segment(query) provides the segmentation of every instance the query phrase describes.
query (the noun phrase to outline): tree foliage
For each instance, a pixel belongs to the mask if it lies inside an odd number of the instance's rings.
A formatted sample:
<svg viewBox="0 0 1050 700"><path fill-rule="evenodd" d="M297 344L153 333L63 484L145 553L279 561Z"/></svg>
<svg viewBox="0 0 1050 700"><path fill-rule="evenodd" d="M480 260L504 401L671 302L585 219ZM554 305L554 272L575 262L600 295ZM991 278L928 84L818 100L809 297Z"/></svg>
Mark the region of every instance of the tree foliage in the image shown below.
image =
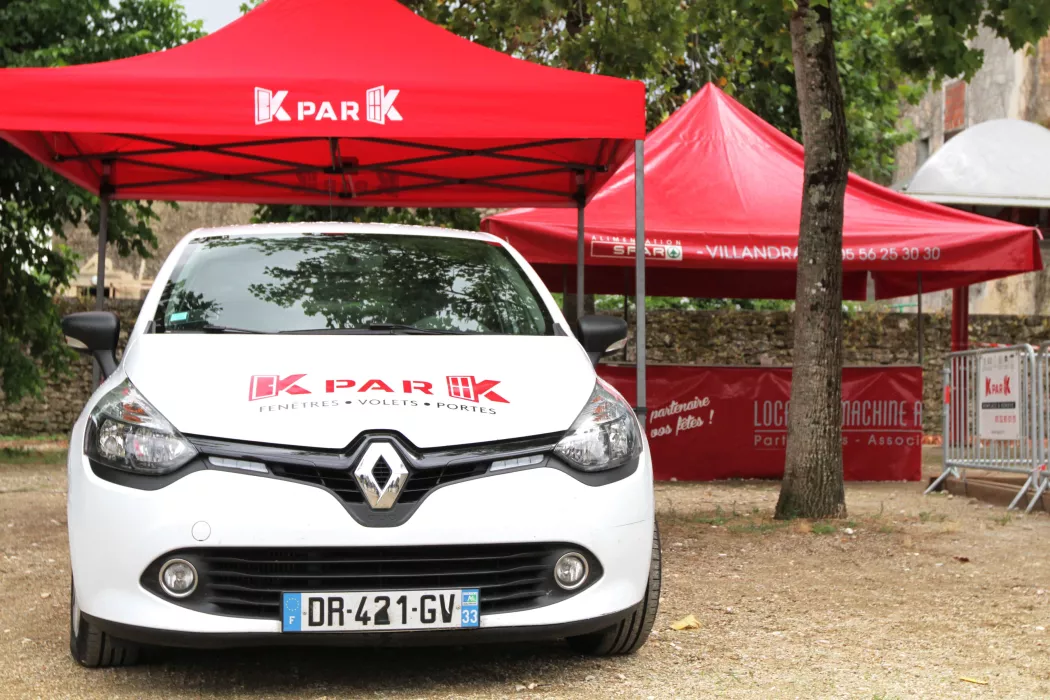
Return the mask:
<svg viewBox="0 0 1050 700"><path fill-rule="evenodd" d="M646 81L649 128L655 127L709 81L717 84L767 121L798 140L801 136L784 0L655 0L628 2L617 0L475 0L453 4L441 0L402 0L416 12L458 34L489 47L538 63ZM838 60L846 97L852 162L858 171L883 182L892 176L894 152L913 135L900 121L901 102L916 101L925 90L925 80L907 80L896 59L897 43L915 31L901 23L896 3L865 0L842 0L836 3Z"/></svg>
<svg viewBox="0 0 1050 700"><path fill-rule="evenodd" d="M98 198L57 175L8 144L0 140L0 372L5 399L10 402L42 388L41 369L58 372L67 366L68 354L61 342L57 311L52 301L76 271L74 258L63 242L65 228L86 221L92 230L97 232ZM201 23L188 21L180 4L172 0L5 0L0 3L0 68L57 66L122 58L172 47L201 36ZM148 202L114 202L110 209L109 238L117 253L148 255L157 243L149 225L156 216Z"/></svg>

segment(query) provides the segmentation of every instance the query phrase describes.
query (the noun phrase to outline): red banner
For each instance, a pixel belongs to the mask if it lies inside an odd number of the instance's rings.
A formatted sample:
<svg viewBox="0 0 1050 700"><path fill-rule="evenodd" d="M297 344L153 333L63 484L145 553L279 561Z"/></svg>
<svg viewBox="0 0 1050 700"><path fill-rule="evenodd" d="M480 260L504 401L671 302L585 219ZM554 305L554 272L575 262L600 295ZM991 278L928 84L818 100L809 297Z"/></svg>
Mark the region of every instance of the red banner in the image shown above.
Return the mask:
<svg viewBox="0 0 1050 700"><path fill-rule="evenodd" d="M784 465L791 376L790 367L764 367L650 366L647 371L649 413L645 422L657 480L709 480L733 478L782 478ZM920 367L857 367L843 370L843 452L845 480L917 480L921 479L922 405L922 375ZM633 403L636 395L635 367L601 365L598 373Z"/></svg>

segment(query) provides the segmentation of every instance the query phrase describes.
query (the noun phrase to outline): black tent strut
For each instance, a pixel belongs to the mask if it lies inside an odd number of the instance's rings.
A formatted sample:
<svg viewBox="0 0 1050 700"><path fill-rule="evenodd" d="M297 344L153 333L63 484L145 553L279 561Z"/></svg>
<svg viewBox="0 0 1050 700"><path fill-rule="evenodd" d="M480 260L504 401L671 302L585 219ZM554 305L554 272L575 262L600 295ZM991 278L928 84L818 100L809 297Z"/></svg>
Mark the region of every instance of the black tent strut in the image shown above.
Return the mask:
<svg viewBox="0 0 1050 700"><path fill-rule="evenodd" d="M580 142L585 139L567 138L525 142L487 148L467 149L396 139L336 137L296 137L228 142L210 145L193 145L174 140L133 134L107 134L115 137L157 146L123 151L81 152L71 135L65 134L76 152L72 154L52 152L54 162L123 162L142 168L185 174L191 177L144 180L133 182L109 183L111 193L162 186L227 181L242 182L300 193L329 196L327 189L276 181L265 178L305 174L341 175L344 179L343 189L337 195L342 199L356 198L347 175L368 172L429 181L422 183L389 186L368 191L369 197L422 189L451 186L472 186L566 198L578 201L579 194L522 185L507 181L528 177L546 176L561 172L576 173L578 189L583 189L579 176L585 173L605 173L610 169L607 163L587 163L519 155L514 151ZM528 169L516 169L466 178L460 178L404 169L408 166L449 160L458 158L483 158L502 163L548 167ZM188 152L203 152L232 159L270 165L277 168L234 174L157 162L147 158ZM352 158L345 158L340 147L342 141L371 143L432 151L428 155L363 164ZM332 158L322 165L243 152L238 149L312 142L327 144Z"/></svg>

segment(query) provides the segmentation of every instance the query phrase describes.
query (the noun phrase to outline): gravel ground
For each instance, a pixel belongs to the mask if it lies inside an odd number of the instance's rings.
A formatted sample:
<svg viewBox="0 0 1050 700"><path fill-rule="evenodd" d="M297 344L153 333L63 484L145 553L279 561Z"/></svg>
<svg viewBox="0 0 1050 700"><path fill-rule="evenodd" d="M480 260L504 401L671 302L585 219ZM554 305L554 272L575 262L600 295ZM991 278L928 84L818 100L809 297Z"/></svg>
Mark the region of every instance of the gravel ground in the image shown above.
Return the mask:
<svg viewBox="0 0 1050 700"><path fill-rule="evenodd" d="M69 659L67 643L69 569L66 539L64 467L50 454L42 465L23 458L0 469L0 696L58 698L216 697L229 698L301 698L694 697L1050 697L1050 604L1050 518L1044 515L1018 516L964 498L922 497L919 484L852 484L846 489L850 520L825 523L772 521L777 483L661 484L657 496L664 546L665 588L655 634L636 656L606 661L574 657L561 645L391 650L302 649L207 652L172 651L148 665L130 669L84 670ZM672 631L669 624L691 613L701 623L698 631Z"/></svg>

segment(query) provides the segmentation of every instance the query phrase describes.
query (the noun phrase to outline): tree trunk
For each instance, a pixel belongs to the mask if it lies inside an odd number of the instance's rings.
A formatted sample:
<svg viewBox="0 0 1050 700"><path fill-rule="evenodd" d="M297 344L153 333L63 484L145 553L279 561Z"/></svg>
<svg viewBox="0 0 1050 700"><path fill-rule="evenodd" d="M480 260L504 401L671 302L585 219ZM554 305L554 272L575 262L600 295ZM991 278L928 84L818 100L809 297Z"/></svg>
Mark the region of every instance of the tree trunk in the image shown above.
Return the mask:
<svg viewBox="0 0 1050 700"><path fill-rule="evenodd" d="M842 233L844 200L849 166L843 96L835 59L830 1L826 7L810 0L800 0L789 22L805 156L804 183L798 253L793 368L785 474L776 510L776 518L806 517L813 518L845 516L841 436L842 304Z"/></svg>

